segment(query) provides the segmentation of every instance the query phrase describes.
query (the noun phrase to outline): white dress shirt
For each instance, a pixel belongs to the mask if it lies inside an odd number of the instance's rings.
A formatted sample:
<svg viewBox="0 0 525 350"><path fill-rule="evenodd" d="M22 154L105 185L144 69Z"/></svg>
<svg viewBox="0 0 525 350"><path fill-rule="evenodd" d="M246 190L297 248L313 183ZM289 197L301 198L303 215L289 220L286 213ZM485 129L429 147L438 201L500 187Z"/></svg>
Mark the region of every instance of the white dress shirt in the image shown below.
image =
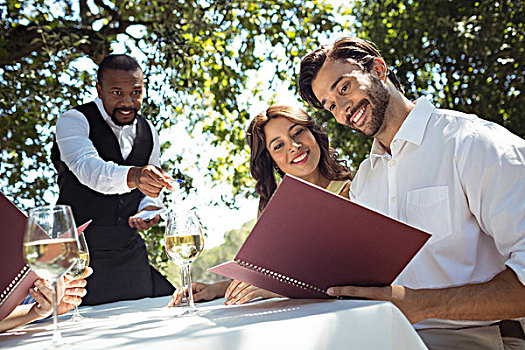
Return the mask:
<svg viewBox="0 0 525 350"><path fill-rule="evenodd" d="M56 138L62 160L75 175L81 183L95 191L105 194L123 194L131 191L127 184L127 175L131 166L119 165L110 161L106 161L101 158L92 142L89 138L90 126L84 115L75 109L71 109L58 118L56 126ZM95 102L104 119L112 129L119 143L123 159L126 159L131 152L136 134L137 121L130 125L122 126L117 126L105 110L101 99L96 98ZM160 167L160 146L157 132L149 121L147 121L153 136L153 148L148 163ZM145 196L139 206L139 210L148 205L152 205L162 207L162 202L160 198L153 198Z"/></svg>
<svg viewBox="0 0 525 350"><path fill-rule="evenodd" d="M358 203L433 234L429 240L393 283L413 288L440 288L488 281L508 266L516 273L521 283L525 285L525 140L511 133L497 124L469 115L454 111L437 109L425 99L420 98L391 143L391 157L380 143L374 140L369 159L362 163L351 185L351 197ZM447 327L488 324L493 322L434 320L426 320L416 324L416 328Z"/></svg>

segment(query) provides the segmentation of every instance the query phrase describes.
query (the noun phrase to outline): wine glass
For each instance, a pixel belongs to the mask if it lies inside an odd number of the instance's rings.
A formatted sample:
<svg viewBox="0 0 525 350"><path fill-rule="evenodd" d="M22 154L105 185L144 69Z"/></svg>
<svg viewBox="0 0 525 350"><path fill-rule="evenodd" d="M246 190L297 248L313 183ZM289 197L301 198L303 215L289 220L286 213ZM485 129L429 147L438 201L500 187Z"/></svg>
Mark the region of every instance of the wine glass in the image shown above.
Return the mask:
<svg viewBox="0 0 525 350"><path fill-rule="evenodd" d="M168 256L173 262L181 267L182 277L182 288L188 287L188 300L189 310L182 315L191 315L196 313L196 309L193 298L192 286L190 267L191 263L199 256L203 249L204 241L201 225L197 216L194 210L169 213L165 234L165 248Z"/></svg>
<svg viewBox="0 0 525 350"><path fill-rule="evenodd" d="M75 279L79 278L83 276L87 267L89 266L90 258L89 251L87 243L85 239L84 232L82 232L78 235L79 247L79 258L77 261L66 274L66 277L70 279ZM74 322L80 321L86 317L81 316L78 309L78 307L75 303L75 310L73 315L70 320Z"/></svg>
<svg viewBox="0 0 525 350"><path fill-rule="evenodd" d="M24 239L23 255L25 261L40 277L52 282L53 310L53 331L52 346L57 346L62 344L62 338L58 325L57 302L57 283L62 276L76 263L79 258L79 245L76 228L70 206L62 205L57 206L49 206L37 207L30 210L25 232Z"/></svg>

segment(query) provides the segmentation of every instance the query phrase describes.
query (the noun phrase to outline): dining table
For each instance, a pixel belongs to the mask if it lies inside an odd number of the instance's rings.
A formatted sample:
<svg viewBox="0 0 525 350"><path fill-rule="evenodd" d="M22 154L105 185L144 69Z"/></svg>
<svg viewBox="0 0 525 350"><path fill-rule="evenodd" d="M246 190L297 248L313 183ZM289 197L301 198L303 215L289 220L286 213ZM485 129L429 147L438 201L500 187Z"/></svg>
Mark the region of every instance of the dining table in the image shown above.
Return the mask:
<svg viewBox="0 0 525 350"><path fill-rule="evenodd" d="M72 321L70 312L59 317L59 324L66 349L179 349L183 350L198 349L230 350L235 349L263 349L267 350L286 349L316 350L321 349L427 349L415 330L398 308L389 302L362 300L314 299L294 299L280 298L255 301L241 305L224 305L225 298L197 304L197 314L184 316L187 306L166 308L171 297L167 296L80 307L82 321ZM52 328L52 319L48 318L0 334L0 348L41 349L51 346Z"/></svg>

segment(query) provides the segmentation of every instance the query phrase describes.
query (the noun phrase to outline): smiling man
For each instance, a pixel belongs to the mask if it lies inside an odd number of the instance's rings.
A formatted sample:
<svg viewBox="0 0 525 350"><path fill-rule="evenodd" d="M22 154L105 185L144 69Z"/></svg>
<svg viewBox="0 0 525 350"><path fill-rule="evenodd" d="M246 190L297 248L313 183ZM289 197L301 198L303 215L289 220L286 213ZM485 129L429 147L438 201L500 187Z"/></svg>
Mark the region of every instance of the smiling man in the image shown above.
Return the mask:
<svg viewBox="0 0 525 350"><path fill-rule="evenodd" d="M90 252L91 264L94 271L89 280L88 293L83 302L86 306L121 300L134 299L172 294L174 288L159 272L149 265L145 244L136 230L148 229L159 221L159 215L149 221L131 217L139 211L157 209L163 206L158 197L163 187L170 187L170 176L161 170L159 161L160 149L157 133L150 122L139 115L143 100L143 73L137 62L128 55L110 55L103 59L98 70L96 87L98 95L95 101L76 107L59 116L56 127L56 140L52 152L52 159L58 173L59 195L58 204L66 204L72 207L76 223L80 224L93 219L85 234Z"/></svg>
<svg viewBox="0 0 525 350"><path fill-rule="evenodd" d="M430 349L525 349L523 318L525 314L525 141L500 126L474 116L450 110L437 109L423 97L414 103L406 98L398 81L373 44L356 38L343 38L330 47L325 47L312 52L302 60L299 81L300 96L314 107L329 110L338 122L374 139L370 155L360 166L351 186L351 198L366 206L431 233L432 237L390 287L334 286L327 291L333 296L341 295L391 301L398 306L413 324Z"/></svg>

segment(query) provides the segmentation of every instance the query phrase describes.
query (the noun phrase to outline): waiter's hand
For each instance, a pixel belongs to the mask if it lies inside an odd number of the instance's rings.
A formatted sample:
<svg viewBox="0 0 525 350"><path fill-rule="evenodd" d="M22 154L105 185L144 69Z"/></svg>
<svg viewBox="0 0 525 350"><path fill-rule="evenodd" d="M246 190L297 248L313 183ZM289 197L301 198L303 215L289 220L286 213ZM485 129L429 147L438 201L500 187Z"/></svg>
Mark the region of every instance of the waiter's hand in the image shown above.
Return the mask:
<svg viewBox="0 0 525 350"><path fill-rule="evenodd" d="M134 167L129 170L127 176L127 181L128 187L132 189L137 188L147 196L155 198L159 196L159 194L163 187L173 190L175 188L170 184L169 180L173 180L172 177L161 169L153 165L147 165L143 167Z"/></svg>
<svg viewBox="0 0 525 350"><path fill-rule="evenodd" d="M156 215L153 219L146 221L145 221L141 218L137 218L129 217L128 222L129 226L132 228L136 228L140 231L146 230L157 224L160 219L160 215ZM161 209L160 207L152 206L147 206L142 210L137 213L148 210L156 210Z"/></svg>

